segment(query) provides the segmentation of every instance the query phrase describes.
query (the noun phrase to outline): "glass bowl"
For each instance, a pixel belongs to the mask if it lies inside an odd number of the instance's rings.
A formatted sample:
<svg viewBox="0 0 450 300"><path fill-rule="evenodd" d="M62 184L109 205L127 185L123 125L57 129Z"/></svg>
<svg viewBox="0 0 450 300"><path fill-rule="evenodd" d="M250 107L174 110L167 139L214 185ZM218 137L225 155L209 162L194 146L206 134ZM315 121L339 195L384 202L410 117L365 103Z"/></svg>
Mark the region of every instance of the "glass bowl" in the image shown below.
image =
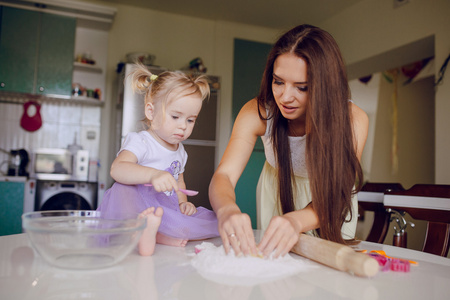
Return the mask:
<svg viewBox="0 0 450 300"><path fill-rule="evenodd" d="M93 269L111 266L121 261L136 247L143 230L146 226L146 218L138 218L137 214L121 220L102 218L101 212L95 211L73 210L60 210L56 211L38 211L22 214L22 225L36 251L50 264L57 267L69 269Z"/></svg>

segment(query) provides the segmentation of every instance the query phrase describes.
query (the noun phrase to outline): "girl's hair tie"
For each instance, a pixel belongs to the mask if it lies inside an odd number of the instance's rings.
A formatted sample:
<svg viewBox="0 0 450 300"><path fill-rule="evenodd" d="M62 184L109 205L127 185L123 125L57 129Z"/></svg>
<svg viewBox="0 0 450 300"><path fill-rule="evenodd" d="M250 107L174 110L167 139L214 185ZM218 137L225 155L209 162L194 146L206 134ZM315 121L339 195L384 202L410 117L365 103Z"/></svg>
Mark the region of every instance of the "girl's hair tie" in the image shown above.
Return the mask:
<svg viewBox="0 0 450 300"><path fill-rule="evenodd" d="M150 77L150 81L154 81L159 77L156 75L152 74Z"/></svg>

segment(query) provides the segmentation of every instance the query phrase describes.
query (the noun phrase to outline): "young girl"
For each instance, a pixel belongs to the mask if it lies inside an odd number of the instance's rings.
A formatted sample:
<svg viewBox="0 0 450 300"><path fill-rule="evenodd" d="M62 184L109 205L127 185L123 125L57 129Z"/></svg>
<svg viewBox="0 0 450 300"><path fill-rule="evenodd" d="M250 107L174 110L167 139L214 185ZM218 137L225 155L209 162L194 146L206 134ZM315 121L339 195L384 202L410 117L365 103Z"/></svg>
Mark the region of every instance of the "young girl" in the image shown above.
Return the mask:
<svg viewBox="0 0 450 300"><path fill-rule="evenodd" d="M286 254L298 240L300 233L307 232L335 242L354 243L357 214L357 201L355 195L362 183L362 170L359 162L368 133L368 116L351 101L344 63L337 44L330 34L319 28L308 25L300 25L286 32L275 44L269 54L258 97L246 103L237 116L228 146L212 179L209 191L211 204L217 214L220 234L226 251L232 247L236 253L254 253L261 251L265 256L275 251L274 257ZM261 223L265 232L257 250L249 217L241 212L235 201L234 188L249 158L258 137L262 138L265 150L266 160L258 185L257 196L260 202Z"/></svg>
<svg viewBox="0 0 450 300"><path fill-rule="evenodd" d="M131 214L140 215L147 218L147 227L144 231L138 245L140 255L152 255L156 243L177 246L185 246L187 241L193 239L203 239L218 236L216 216L214 212L202 207L196 208L179 189L186 189L183 174L188 156L181 142L187 139L191 134L197 117L201 109L203 100L209 96L209 87L206 77L190 75L180 72L165 72L157 76L152 74L143 65L137 64L131 74L133 89L146 95L144 107L148 130L130 133L126 137L116 158L112 164L110 174L116 182L106 193L102 202L98 209L107 218L122 218Z"/></svg>

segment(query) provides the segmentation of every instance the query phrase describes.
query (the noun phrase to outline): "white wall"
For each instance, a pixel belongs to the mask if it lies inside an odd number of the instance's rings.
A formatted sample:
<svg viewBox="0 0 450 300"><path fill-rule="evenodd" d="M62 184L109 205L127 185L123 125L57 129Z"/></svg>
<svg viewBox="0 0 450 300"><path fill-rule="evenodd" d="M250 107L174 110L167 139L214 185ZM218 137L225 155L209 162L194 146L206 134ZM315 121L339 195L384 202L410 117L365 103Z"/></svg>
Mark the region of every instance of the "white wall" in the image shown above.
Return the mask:
<svg viewBox="0 0 450 300"><path fill-rule="evenodd" d="M99 179L108 185L112 183L109 174L110 164L115 156L113 148L114 144L116 122L115 113L115 93L117 86L115 70L118 62L125 59L125 55L130 52L143 51L156 55L155 64L171 69L178 69L188 64L190 60L196 57L201 57L208 70L208 74L216 75L221 78L220 100L220 114L219 157L223 154L231 132L232 88L232 74L234 38L238 38L269 43L273 42L279 31L271 29L226 22L219 22L165 13L152 10L123 5L113 5L109 2L89 1L101 5L117 8L117 13L109 35L106 94L106 99L102 115L102 123L100 158L102 163L99 175Z"/></svg>
<svg viewBox="0 0 450 300"><path fill-rule="evenodd" d="M103 164L100 173L100 180L109 179L109 165L115 154L108 151L115 126L113 92L115 88L115 70L117 62L125 57L126 53L136 51L147 51L156 55L156 64L174 69L184 66L194 57L202 57L209 73L220 76L222 81L221 90L221 104L219 153L223 153L231 130L232 73L233 53L233 39L239 38L269 43L273 43L280 31L268 28L256 27L234 23L213 21L171 14L145 9L96 1L96 3L117 8L117 14L110 32L109 43L106 93L108 98L103 109L101 147L101 159ZM394 10L392 0L364 0L321 24L314 24L327 30L337 39L347 64L354 64L424 38L435 35L435 48L436 74L449 53L450 43L448 36L450 29L450 19L448 15L450 8L450 0L412 0L408 4ZM450 125L450 118L446 117L450 109L450 80L445 80L436 90L436 183L450 184L450 161L446 158L450 150L450 136L446 133Z"/></svg>
<svg viewBox="0 0 450 300"><path fill-rule="evenodd" d="M392 0L366 0L360 2L332 18L319 25L329 31L338 41L347 64L351 65L380 55L394 49L434 35L435 63L435 69L436 79L440 68L450 52L450 19L447 15L450 11L450 0L412 0L407 4L394 10ZM449 72L447 72L445 81L437 87L435 97L436 139L436 153L435 184L450 184L450 161L447 156L450 151L450 136L448 132L450 121L448 117L450 110L450 85Z"/></svg>
<svg viewBox="0 0 450 300"><path fill-rule="evenodd" d="M372 166L372 158L374 150L374 144L378 103L379 87L380 83L381 73L374 74L369 82L363 83L357 79L349 81L353 102L359 107L365 111L369 119L369 126L368 135L361 160L362 170L363 168L364 181L371 181L370 177Z"/></svg>
<svg viewBox="0 0 450 300"><path fill-rule="evenodd" d="M39 148L67 148L68 145L73 144L75 138L77 144L82 144L85 150L89 150L90 155L92 159L96 159L99 153L98 144L100 129L100 107L96 106L85 106L72 102L68 103L59 100L42 102L40 110L42 125L37 131L31 132L24 130L20 125L21 118L24 112L24 106L20 103L0 103L0 149L9 150L26 149L31 156L32 151ZM7 173L7 165L2 163L8 161L8 156L4 153L0 153L0 162L2 162L0 169L1 173ZM36 113L36 109L30 109L29 115L32 116ZM88 133L94 134L94 139L87 139ZM28 168L30 172L30 165Z"/></svg>

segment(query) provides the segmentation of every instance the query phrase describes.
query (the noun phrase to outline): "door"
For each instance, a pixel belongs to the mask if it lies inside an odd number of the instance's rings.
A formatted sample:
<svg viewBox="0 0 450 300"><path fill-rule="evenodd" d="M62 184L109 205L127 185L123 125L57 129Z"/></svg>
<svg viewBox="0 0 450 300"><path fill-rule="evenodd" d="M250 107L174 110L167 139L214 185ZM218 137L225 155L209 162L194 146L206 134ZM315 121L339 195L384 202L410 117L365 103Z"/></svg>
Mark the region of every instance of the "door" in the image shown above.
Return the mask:
<svg viewBox="0 0 450 300"><path fill-rule="evenodd" d="M37 70L37 77L35 93L40 94L50 94L71 96L75 40L76 19L74 18L42 13L41 18L39 52Z"/></svg>
<svg viewBox="0 0 450 300"><path fill-rule="evenodd" d="M272 46L271 44L262 43L238 39L234 40L234 60L233 83L233 102L232 107L233 115L233 119L235 119L243 105L250 100L258 95L261 81L268 54ZM263 166L265 161L265 156L262 141L258 139L255 146L249 161L235 188L236 197L236 201L242 212L246 213L250 216L252 223L252 227L256 229L257 220L256 205L256 186Z"/></svg>
<svg viewBox="0 0 450 300"><path fill-rule="evenodd" d="M22 227L21 216L23 212L23 203L25 186L25 182L0 181L0 236L2 235L17 234L22 233Z"/></svg>
<svg viewBox="0 0 450 300"><path fill-rule="evenodd" d="M0 45L0 90L5 91L11 91L29 93L33 93L35 71L37 56L39 13L37 12L7 7L0 7L1 12Z"/></svg>

